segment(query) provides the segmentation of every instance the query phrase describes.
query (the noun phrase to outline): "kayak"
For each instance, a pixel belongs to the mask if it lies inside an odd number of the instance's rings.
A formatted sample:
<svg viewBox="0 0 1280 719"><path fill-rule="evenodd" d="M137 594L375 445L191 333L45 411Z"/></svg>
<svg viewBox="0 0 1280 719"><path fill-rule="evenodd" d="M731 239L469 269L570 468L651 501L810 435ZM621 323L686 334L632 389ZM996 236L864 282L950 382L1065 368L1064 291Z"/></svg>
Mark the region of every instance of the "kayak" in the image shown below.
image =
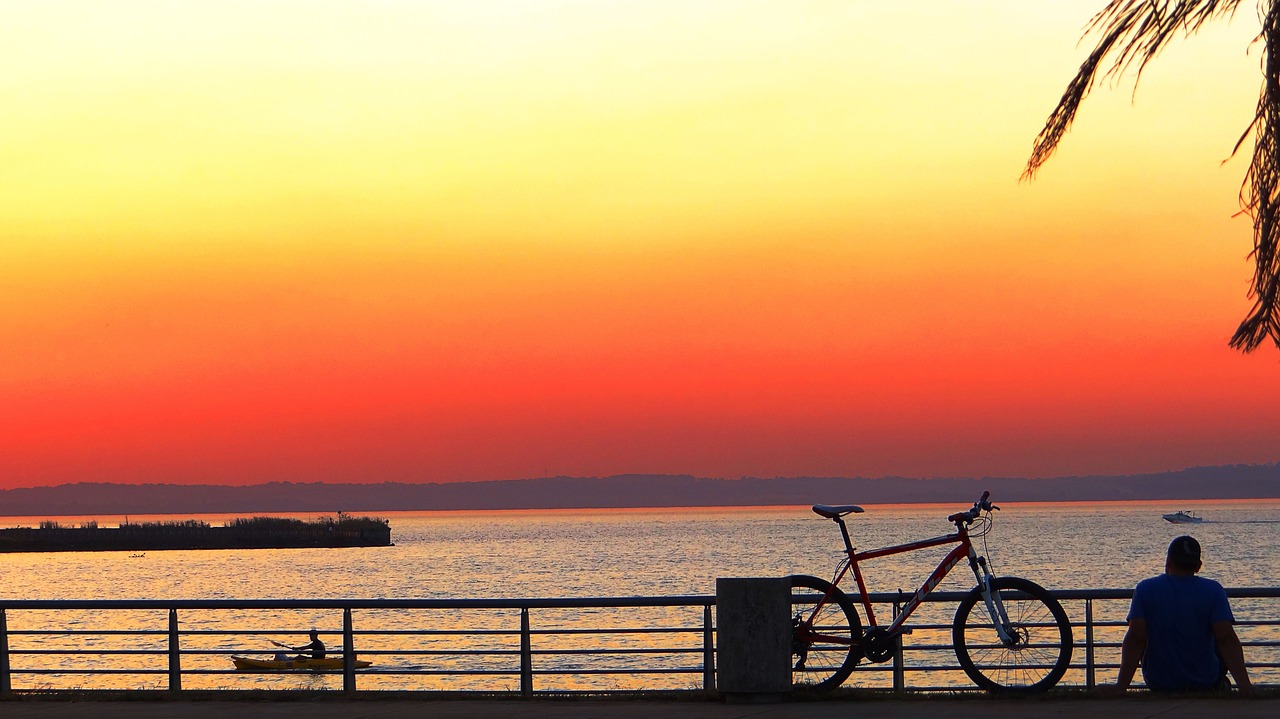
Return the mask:
<svg viewBox="0 0 1280 719"><path fill-rule="evenodd" d="M237 670L256 671L312 671L341 670L343 666L343 657L316 659L261 659L238 656L231 656ZM354 665L357 669L371 666L371 661L355 660Z"/></svg>

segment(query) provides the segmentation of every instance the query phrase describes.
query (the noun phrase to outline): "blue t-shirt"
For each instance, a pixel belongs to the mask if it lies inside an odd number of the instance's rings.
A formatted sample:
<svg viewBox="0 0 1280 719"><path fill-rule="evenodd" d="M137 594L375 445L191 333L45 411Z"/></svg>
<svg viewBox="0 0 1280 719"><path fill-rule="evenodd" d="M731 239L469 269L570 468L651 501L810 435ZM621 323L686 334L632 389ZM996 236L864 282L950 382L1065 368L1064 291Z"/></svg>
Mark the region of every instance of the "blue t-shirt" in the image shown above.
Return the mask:
<svg viewBox="0 0 1280 719"><path fill-rule="evenodd" d="M1164 574L1141 581L1135 589L1127 619L1146 619L1148 632L1147 647L1142 663L1142 671L1145 683L1150 689L1170 691L1211 689L1216 686L1221 675L1212 625L1221 621L1234 622L1225 591L1218 582L1197 576L1177 576Z"/></svg>

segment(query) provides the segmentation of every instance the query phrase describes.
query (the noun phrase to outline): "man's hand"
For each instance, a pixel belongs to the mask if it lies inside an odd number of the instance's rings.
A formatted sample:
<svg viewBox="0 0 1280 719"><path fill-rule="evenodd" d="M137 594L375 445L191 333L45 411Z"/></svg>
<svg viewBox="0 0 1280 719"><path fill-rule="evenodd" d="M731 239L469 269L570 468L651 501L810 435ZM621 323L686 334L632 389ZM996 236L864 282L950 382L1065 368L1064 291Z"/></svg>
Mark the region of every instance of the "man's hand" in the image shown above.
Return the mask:
<svg viewBox="0 0 1280 719"><path fill-rule="evenodd" d="M1122 693L1128 688L1145 653L1147 644L1147 623L1145 618L1134 618L1129 621L1129 626L1122 642L1122 654L1117 683L1115 687L1118 692Z"/></svg>
<svg viewBox="0 0 1280 719"><path fill-rule="evenodd" d="M1243 695L1251 695L1255 692L1248 675L1244 659L1242 646L1230 622L1223 621L1214 623L1212 628L1219 655L1230 673L1237 689Z"/></svg>

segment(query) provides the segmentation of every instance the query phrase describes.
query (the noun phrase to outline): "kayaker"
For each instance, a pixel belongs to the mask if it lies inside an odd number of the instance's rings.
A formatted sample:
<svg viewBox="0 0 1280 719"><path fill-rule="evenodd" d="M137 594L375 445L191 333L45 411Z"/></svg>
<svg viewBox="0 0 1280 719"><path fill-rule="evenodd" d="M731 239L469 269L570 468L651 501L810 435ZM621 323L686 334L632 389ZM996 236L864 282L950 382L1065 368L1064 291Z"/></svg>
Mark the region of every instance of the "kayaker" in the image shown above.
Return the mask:
<svg viewBox="0 0 1280 719"><path fill-rule="evenodd" d="M310 641L308 644L289 648L299 652L310 652L310 656L298 656L297 660L316 659L325 659L326 648L324 643L319 638L317 630L312 629L309 634Z"/></svg>

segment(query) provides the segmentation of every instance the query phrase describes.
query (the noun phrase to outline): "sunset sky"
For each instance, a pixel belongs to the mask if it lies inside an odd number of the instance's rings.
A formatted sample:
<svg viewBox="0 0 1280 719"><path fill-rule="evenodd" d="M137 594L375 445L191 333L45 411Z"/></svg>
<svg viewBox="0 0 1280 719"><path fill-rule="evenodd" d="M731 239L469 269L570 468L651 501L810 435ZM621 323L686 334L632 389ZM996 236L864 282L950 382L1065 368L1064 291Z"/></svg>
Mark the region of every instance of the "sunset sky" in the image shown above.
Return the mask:
<svg viewBox="0 0 1280 719"><path fill-rule="evenodd" d="M1249 151L1223 164L1252 116L1260 81L1254 9L1170 48L1141 79L1098 87L1059 153L1032 183L1018 183L1034 137L1091 44L1079 36L1103 0L845 1L529 0L521 2L370 0L40 1L8 3L0 33L0 481L0 488L84 482L445 481L682 472L702 476L1040 476L1137 472L1280 460L1280 353L1271 345L1244 356L1226 345L1249 306L1251 221L1235 213Z"/></svg>

